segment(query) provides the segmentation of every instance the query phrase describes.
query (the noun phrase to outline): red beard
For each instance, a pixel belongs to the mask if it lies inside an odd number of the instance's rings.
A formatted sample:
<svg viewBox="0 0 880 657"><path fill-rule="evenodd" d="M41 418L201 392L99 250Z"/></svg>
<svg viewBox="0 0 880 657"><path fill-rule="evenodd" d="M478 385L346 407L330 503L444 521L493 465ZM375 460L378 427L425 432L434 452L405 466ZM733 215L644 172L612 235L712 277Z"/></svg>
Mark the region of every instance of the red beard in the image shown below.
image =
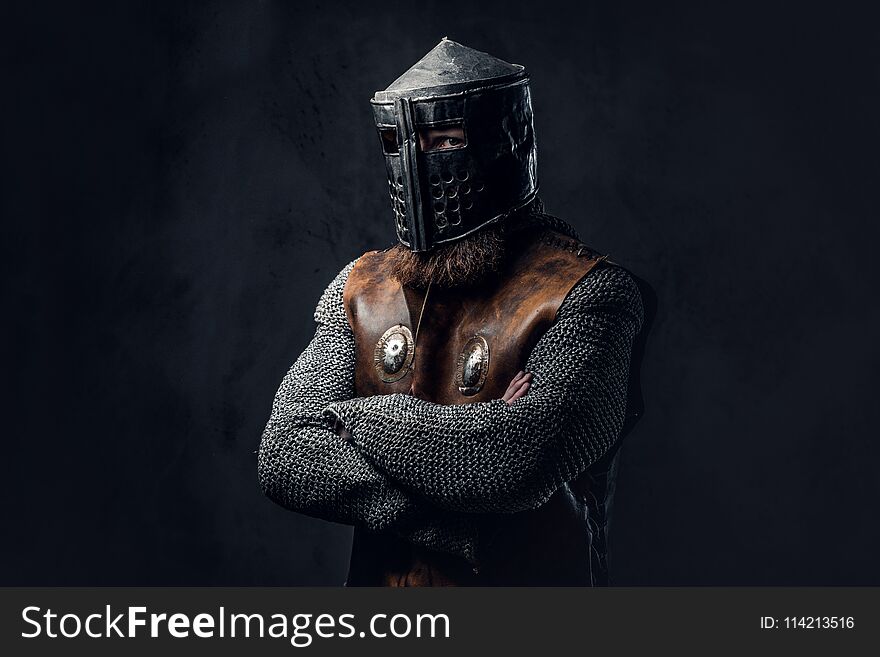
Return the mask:
<svg viewBox="0 0 880 657"><path fill-rule="evenodd" d="M391 261L391 275L405 287L424 288L431 282L436 286L449 288L472 285L482 281L488 274L498 272L503 262L505 241L501 227L496 225L485 228L454 242L439 245L427 253L414 253L401 243L393 246L388 253Z"/></svg>

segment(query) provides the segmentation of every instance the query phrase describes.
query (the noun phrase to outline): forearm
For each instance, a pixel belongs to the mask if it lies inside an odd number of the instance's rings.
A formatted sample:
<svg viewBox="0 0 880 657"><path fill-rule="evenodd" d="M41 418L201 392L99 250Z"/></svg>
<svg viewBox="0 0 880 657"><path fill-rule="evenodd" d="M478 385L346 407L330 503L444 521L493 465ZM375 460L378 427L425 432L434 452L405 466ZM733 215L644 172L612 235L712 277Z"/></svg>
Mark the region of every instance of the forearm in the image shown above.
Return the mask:
<svg viewBox="0 0 880 657"><path fill-rule="evenodd" d="M343 441L329 428L312 425L287 425L270 422L264 433L259 451L258 468L260 483L264 493L275 502L289 509L327 520L349 524L360 524L377 531L393 529L411 519L416 511L415 506L401 490L393 485L347 442Z"/></svg>
<svg viewBox="0 0 880 657"><path fill-rule="evenodd" d="M349 427L360 450L379 469L404 487L418 492L440 507L470 513L516 512L541 506L562 483L577 477L610 447L623 425L625 389L601 394L597 393L588 410L582 405L570 413L554 405L545 411L523 400L510 407L501 400L480 405L445 406L427 403L405 395L395 395L393 399L368 398L347 403L343 420ZM540 394L542 380L537 378L532 388L536 399ZM595 380L595 389L603 384Z"/></svg>
<svg viewBox="0 0 880 657"><path fill-rule="evenodd" d="M338 436L322 413L327 404L353 398L354 344L343 310L341 293L349 265L326 290L315 313L318 326L313 339L286 374L274 398L271 416L262 435L258 458L258 474L261 488L270 499L289 509L327 520L366 527L375 531L391 531L413 542L472 558L475 535L472 519L457 517L407 493L365 458L355 447Z"/></svg>
<svg viewBox="0 0 880 657"><path fill-rule="evenodd" d="M433 508L425 501L418 502L392 482L349 443L342 440L330 429L315 426L277 427L270 424L264 433L259 454L259 476L263 491L270 499L287 508L321 519L365 527L373 531L389 531L415 543L434 549L455 553L471 561L475 559L476 525L471 518Z"/></svg>

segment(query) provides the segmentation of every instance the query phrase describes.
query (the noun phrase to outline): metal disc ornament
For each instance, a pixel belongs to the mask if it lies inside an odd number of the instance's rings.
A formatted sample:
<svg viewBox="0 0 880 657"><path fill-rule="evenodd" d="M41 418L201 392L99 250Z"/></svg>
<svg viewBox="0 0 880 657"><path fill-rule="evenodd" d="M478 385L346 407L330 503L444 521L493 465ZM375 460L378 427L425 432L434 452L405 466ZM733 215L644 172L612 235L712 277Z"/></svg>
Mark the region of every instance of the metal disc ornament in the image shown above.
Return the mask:
<svg viewBox="0 0 880 657"><path fill-rule="evenodd" d="M374 352L374 365L377 373L381 380L387 383L395 382L403 378L410 370L414 355L414 346L412 334L409 328L400 323L388 329L377 342Z"/></svg>
<svg viewBox="0 0 880 657"><path fill-rule="evenodd" d="M487 377L489 365L490 352L488 344L484 337L476 335L466 343L459 357L456 372L456 384L463 395L470 396L477 394L482 388Z"/></svg>

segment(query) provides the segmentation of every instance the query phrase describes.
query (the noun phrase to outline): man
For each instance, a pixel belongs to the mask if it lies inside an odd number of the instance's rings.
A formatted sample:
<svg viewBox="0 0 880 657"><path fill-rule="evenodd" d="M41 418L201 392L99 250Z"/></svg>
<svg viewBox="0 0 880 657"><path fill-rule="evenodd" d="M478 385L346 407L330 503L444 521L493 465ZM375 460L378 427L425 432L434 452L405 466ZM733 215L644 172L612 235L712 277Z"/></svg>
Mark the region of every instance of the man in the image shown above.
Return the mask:
<svg viewBox="0 0 880 657"><path fill-rule="evenodd" d="M398 244L365 254L344 268L325 291L315 311L317 333L281 383L259 450L259 477L264 492L281 505L306 514L356 526L347 585L447 585L594 585L607 583L606 527L620 438L640 412L631 372L631 353L643 319L642 298L632 276L583 245L569 225L544 213L537 195L536 150L528 78L525 69L445 39L372 101L385 160Z"/></svg>

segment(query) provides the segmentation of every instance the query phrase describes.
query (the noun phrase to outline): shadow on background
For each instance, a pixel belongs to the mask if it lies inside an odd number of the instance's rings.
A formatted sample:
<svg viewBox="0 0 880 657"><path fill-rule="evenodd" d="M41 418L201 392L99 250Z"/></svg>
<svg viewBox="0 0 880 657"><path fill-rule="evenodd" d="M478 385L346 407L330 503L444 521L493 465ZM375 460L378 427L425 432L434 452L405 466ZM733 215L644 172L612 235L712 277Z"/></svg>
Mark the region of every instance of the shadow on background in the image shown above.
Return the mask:
<svg viewBox="0 0 880 657"><path fill-rule="evenodd" d="M114 4L102 10L24 5L6 11L3 138L12 173L2 178L5 402L2 585L342 584L351 530L287 512L262 497L256 479L255 452L277 385L313 333L312 312L324 286L351 258L394 239L382 162L367 100L445 36L525 66L531 71L543 198L549 211L571 222L590 245L653 284L660 302L641 376L648 412L624 444L611 539L612 577L618 585L880 584L875 394L878 371L877 311L878 47L873 20L841 11L619 3L465 3L447 0L384 10L348 3Z"/></svg>

